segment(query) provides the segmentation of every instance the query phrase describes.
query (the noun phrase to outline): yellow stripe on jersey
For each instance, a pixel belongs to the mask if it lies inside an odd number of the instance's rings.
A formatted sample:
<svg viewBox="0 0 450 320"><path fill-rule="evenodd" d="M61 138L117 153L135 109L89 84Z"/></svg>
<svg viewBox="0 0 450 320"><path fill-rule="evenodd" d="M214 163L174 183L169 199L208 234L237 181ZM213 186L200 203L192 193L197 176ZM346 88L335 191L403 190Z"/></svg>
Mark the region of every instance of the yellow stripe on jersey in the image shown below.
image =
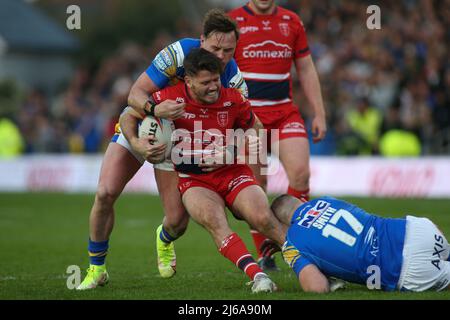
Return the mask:
<svg viewBox="0 0 450 320"><path fill-rule="evenodd" d="M173 46L169 46L165 49L164 49L169 55L172 61L172 64L165 69L165 74L166 72L167 77L172 78L176 76L176 71L178 63L176 53L172 47Z"/></svg>
<svg viewBox="0 0 450 320"><path fill-rule="evenodd" d="M118 123L116 123L115 126L115 134L121 134L120 124Z"/></svg>
<svg viewBox="0 0 450 320"><path fill-rule="evenodd" d="M290 267L293 267L297 259L300 258L301 255L299 251L293 246L283 246L282 250L282 254L283 258L287 264L289 264Z"/></svg>

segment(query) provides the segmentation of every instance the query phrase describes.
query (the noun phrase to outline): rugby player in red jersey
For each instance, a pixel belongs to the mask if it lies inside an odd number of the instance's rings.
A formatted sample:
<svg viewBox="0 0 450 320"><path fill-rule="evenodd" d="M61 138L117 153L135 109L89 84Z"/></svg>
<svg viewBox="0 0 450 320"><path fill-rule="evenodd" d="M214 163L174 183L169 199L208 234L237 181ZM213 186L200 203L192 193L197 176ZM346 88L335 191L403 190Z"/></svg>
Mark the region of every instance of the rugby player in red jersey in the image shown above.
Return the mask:
<svg viewBox="0 0 450 320"><path fill-rule="evenodd" d="M238 235L232 231L227 221L225 206L238 216L244 219L254 228L279 243L283 243L283 227L274 217L270 210L267 198L263 190L258 184L249 166L237 163L234 156L229 157L223 166L213 171L203 170L201 163L214 158L214 153L223 154L222 150L228 150L234 155L235 135L233 129L256 129L263 127L251 110L250 104L237 89L221 87L220 75L222 70L221 62L215 55L202 48L192 50L184 60L185 81L152 94L153 103L158 104L165 100L172 100L185 103L185 112L184 117L173 120L176 129L171 138L176 141L171 153L171 158L179 177L178 187L182 197L182 201L190 216L210 233L220 253L248 275L253 282L252 292L273 292L277 287L257 264Z"/></svg>
<svg viewBox="0 0 450 320"><path fill-rule="evenodd" d="M312 128L313 142L319 142L326 136L326 121L319 80L309 49L304 26L298 15L277 5L274 0L251 0L245 5L233 10L228 14L238 22L240 36L234 56L247 84L249 95L249 100L253 111L261 121L270 136L271 129L278 129L278 139L271 146L273 153L279 153L279 158L286 172L289 182L287 193L304 201L309 200L309 180L310 176L309 161L309 145L304 121L297 106L292 101L292 85L291 68L294 63L298 78L304 91L307 101L313 110ZM264 237L257 232L252 230L252 234L260 259L260 265L265 269L276 269L273 260L263 258L259 249ZM251 167L262 186L266 187L267 177L261 174L261 166Z"/></svg>

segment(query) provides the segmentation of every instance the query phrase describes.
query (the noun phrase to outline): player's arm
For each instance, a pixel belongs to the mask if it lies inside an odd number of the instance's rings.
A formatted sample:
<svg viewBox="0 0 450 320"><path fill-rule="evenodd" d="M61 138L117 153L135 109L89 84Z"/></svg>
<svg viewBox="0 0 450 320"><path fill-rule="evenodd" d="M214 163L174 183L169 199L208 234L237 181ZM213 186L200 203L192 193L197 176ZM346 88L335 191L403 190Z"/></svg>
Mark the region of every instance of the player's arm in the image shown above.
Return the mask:
<svg viewBox="0 0 450 320"><path fill-rule="evenodd" d="M282 248L282 256L285 262L290 266L297 276L300 285L305 292L325 293L329 291L329 284L328 280L322 272L307 258L303 255L289 239L287 239Z"/></svg>
<svg viewBox="0 0 450 320"><path fill-rule="evenodd" d="M243 101L242 111L240 115L240 126L245 129L249 129L254 129L255 134L249 134L245 136L245 150L246 160L250 160L250 157L257 157L251 160L254 161L258 159L258 155L262 147L261 138L260 136L262 131L261 131L264 127L261 121L251 109L249 101L245 98L243 98L244 102ZM253 131L249 130L250 133Z"/></svg>
<svg viewBox="0 0 450 320"><path fill-rule="evenodd" d="M146 113L145 111L150 112L147 102L151 95L153 93L159 90L158 86L149 78L147 72L143 72L138 78L132 86L128 98L128 105L132 107L139 114L144 117Z"/></svg>
<svg viewBox="0 0 450 320"><path fill-rule="evenodd" d="M138 121L148 114L158 117L173 120L183 116L185 104L168 99L158 102L152 101L152 94L167 86L170 79L176 76L176 61L167 58L167 51L172 45L160 51L146 71L141 74L131 88L128 98L128 102L131 107L127 111L122 113L120 120L121 130L133 149L138 152L147 159L151 148L147 138L143 139L139 139L137 133L137 127Z"/></svg>
<svg viewBox="0 0 450 320"><path fill-rule="evenodd" d="M128 96L128 104L137 112L133 113L129 112L133 116L143 118L146 114L153 113L154 116L171 120L179 119L182 115L183 117L185 104L183 103L179 103L173 100L166 100L154 106L154 110L151 110L152 105L149 101L152 94L159 90L159 88L149 76L146 70L139 77L133 85Z"/></svg>
<svg viewBox="0 0 450 320"><path fill-rule="evenodd" d="M326 115L321 92L321 88L317 72L310 54L306 56L297 58L295 61L295 65L298 77L308 102L311 107L312 107L314 114L312 125L313 139L314 142L318 142L324 139L327 130L326 121Z"/></svg>
<svg viewBox="0 0 450 320"><path fill-rule="evenodd" d="M326 293L330 291L328 279L326 277L314 264L308 264L302 269L298 275L298 278L300 285L305 292L322 293Z"/></svg>

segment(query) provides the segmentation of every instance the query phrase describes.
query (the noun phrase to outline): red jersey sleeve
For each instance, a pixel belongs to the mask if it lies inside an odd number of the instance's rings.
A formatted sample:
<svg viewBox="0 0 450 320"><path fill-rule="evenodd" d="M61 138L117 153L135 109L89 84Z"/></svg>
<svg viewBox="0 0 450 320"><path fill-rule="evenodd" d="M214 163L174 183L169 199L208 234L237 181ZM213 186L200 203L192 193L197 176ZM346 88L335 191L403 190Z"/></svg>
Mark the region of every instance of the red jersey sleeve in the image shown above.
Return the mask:
<svg viewBox="0 0 450 320"><path fill-rule="evenodd" d="M239 109L238 115L235 122L235 128L242 128L246 130L253 127L255 122L255 117L253 112L251 108L250 102L244 97L241 94L241 99L239 103L240 103L238 107Z"/></svg>
<svg viewBox="0 0 450 320"><path fill-rule="evenodd" d="M169 88L165 88L165 89L160 90L153 93L152 96L152 97L156 104L158 104L162 102L163 101L168 99L168 92Z"/></svg>
<svg viewBox="0 0 450 320"><path fill-rule="evenodd" d="M304 57L310 54L306 33L303 23L300 18L296 15L295 16L296 30L297 32L295 46L295 53L294 57L295 59Z"/></svg>

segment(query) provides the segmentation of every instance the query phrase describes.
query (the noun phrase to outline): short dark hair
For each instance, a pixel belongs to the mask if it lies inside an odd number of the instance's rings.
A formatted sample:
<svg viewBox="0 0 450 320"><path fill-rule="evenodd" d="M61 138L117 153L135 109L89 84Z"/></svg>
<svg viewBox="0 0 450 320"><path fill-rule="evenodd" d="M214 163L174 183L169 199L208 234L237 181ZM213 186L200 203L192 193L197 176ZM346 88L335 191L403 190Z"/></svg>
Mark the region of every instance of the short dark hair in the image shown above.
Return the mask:
<svg viewBox="0 0 450 320"><path fill-rule="evenodd" d="M203 25L203 35L207 38L210 34L214 32L218 32L225 33L234 32L237 40L239 39L239 33L237 23L230 17L221 9L210 9L206 14L204 18Z"/></svg>
<svg viewBox="0 0 450 320"><path fill-rule="evenodd" d="M213 53L211 53L205 49L201 48L195 48L190 51L190 53L185 57L183 65L185 70L185 74L189 76L194 76L200 71L204 70L208 71L212 73L216 73L221 74L222 72L222 64L220 59L216 57Z"/></svg>
<svg viewBox="0 0 450 320"><path fill-rule="evenodd" d="M299 200L296 198L288 194L284 194L279 196L272 201L271 208L275 215L281 222L285 224L289 224L291 215L295 209L299 206Z"/></svg>

